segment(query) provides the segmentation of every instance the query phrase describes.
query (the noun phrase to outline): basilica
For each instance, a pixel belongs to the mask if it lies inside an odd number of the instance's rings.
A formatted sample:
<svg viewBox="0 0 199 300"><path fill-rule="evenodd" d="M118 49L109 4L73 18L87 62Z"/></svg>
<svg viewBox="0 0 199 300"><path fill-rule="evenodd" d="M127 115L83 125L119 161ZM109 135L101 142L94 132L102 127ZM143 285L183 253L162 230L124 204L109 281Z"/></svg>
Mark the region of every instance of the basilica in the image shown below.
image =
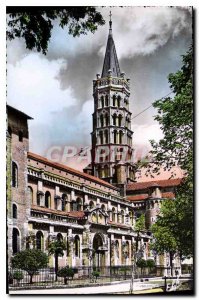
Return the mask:
<svg viewBox="0 0 199 300"><path fill-rule="evenodd" d="M180 183L181 179L155 180L144 182L135 182L135 167L132 161L133 149L133 133L131 129L131 113L129 109L130 95L130 81L120 69L112 32L112 22L109 21L109 31L102 73L96 75L93 85L94 111L92 116L93 120L93 127L91 135L91 163L81 172L62 164L57 163L35 153L29 152L29 137L28 122L33 122L31 117L13 107L7 105L7 239L8 263L15 253L24 249L34 247L48 253L48 246L51 240L62 239L67 247L63 257L59 257L59 266L115 266L132 265L136 240L138 243L138 249L142 249L142 257L155 259L157 265L168 266L169 259L166 254L155 257L150 248L151 237L150 226L155 222L163 201L168 198L175 199L175 189ZM144 213L145 218L145 229L140 232L138 241L135 227L136 219ZM54 259L50 256L49 265L54 267Z"/></svg>

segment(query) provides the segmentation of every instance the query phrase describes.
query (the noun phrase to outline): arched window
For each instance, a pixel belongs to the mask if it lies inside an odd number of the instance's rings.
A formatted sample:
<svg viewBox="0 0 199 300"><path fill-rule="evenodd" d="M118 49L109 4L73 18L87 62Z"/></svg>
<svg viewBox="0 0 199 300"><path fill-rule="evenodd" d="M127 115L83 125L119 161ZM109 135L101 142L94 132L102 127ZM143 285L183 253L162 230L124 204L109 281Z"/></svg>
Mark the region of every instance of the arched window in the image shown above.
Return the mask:
<svg viewBox="0 0 199 300"><path fill-rule="evenodd" d="M18 187L18 168L16 163L14 162L12 162L12 187Z"/></svg>
<svg viewBox="0 0 199 300"><path fill-rule="evenodd" d="M119 95L117 99L118 105L119 108L121 104L121 97Z"/></svg>
<svg viewBox="0 0 199 300"><path fill-rule="evenodd" d="M100 116L100 126L103 127L104 125L104 118L102 114Z"/></svg>
<svg viewBox="0 0 199 300"><path fill-rule="evenodd" d="M108 96L107 94L105 97L105 106L108 106L109 105L108 101L109 103L108 99L109 101Z"/></svg>
<svg viewBox="0 0 199 300"><path fill-rule="evenodd" d="M119 143L122 144L122 142L123 132L121 130L119 133Z"/></svg>
<svg viewBox="0 0 199 300"><path fill-rule="evenodd" d="M94 203L95 202L91 201L89 203L89 209L93 209L94 207Z"/></svg>
<svg viewBox="0 0 199 300"><path fill-rule="evenodd" d="M122 115L119 115L118 120L118 126L120 126L121 128L122 124L122 117L123 119Z"/></svg>
<svg viewBox="0 0 199 300"><path fill-rule="evenodd" d="M104 98L105 97L101 96L101 106L103 109L104 105Z"/></svg>
<svg viewBox="0 0 199 300"><path fill-rule="evenodd" d="M22 142L23 142L23 132L21 131L19 131L19 141Z"/></svg>
<svg viewBox="0 0 199 300"><path fill-rule="evenodd" d="M81 198L77 198L76 203L77 201L77 211L81 211L82 203L82 202Z"/></svg>
<svg viewBox="0 0 199 300"><path fill-rule="evenodd" d="M12 210L13 214L13 218L16 219L17 219L17 205L15 204L14 203L12 207L13 209Z"/></svg>
<svg viewBox="0 0 199 300"><path fill-rule="evenodd" d="M108 165L105 165L104 168L104 173L105 177L109 177L109 170Z"/></svg>
<svg viewBox="0 0 199 300"><path fill-rule="evenodd" d="M133 214L130 210L129 215L130 221L130 225L133 225Z"/></svg>
<svg viewBox="0 0 199 300"><path fill-rule="evenodd" d="M45 206L46 208L50 208L50 206L51 196L49 191L46 191L45 196Z"/></svg>
<svg viewBox="0 0 199 300"><path fill-rule="evenodd" d="M108 141L108 130L105 130L105 142L107 145Z"/></svg>
<svg viewBox="0 0 199 300"><path fill-rule="evenodd" d="M40 201L41 197L40 194L37 193L37 205L40 206Z"/></svg>
<svg viewBox="0 0 199 300"><path fill-rule="evenodd" d="M74 240L75 246L75 255L76 257L80 257L80 240L79 236L76 235L75 238L75 242Z"/></svg>
<svg viewBox="0 0 199 300"><path fill-rule="evenodd" d="M43 233L40 231L39 230L36 234L36 248L39 250L43 250Z"/></svg>
<svg viewBox="0 0 199 300"><path fill-rule="evenodd" d="M12 238L12 244L13 254L14 254L20 251L20 242L19 233L18 229L14 228L13 227Z"/></svg>
<svg viewBox="0 0 199 300"><path fill-rule="evenodd" d="M124 210L121 210L121 223L124 224Z"/></svg>
<svg viewBox="0 0 199 300"><path fill-rule="evenodd" d="M115 113L112 117L113 121L113 125L116 125L116 121L117 117Z"/></svg>
<svg viewBox="0 0 199 300"><path fill-rule="evenodd" d="M63 241L63 237L61 233L58 233L57 236L57 241Z"/></svg>
<svg viewBox="0 0 199 300"><path fill-rule="evenodd" d="M117 141L117 131L115 129L114 134L114 142L116 145Z"/></svg>
<svg viewBox="0 0 199 300"><path fill-rule="evenodd" d="M105 210L105 205L103 204L101 205L101 209L104 213L106 209Z"/></svg>
<svg viewBox="0 0 199 300"><path fill-rule="evenodd" d="M114 206L112 209L112 221L115 222L116 222L116 212Z"/></svg>
<svg viewBox="0 0 199 300"><path fill-rule="evenodd" d="M101 130L99 136L100 134L100 144L103 144L103 132Z"/></svg>
<svg viewBox="0 0 199 300"><path fill-rule="evenodd" d="M33 204L33 191L32 187L28 186L28 202L31 204Z"/></svg>
<svg viewBox="0 0 199 300"><path fill-rule="evenodd" d="M67 195L66 194L62 194L62 211L65 211L66 209Z"/></svg>
<svg viewBox="0 0 199 300"><path fill-rule="evenodd" d="M113 95L113 106L116 106L116 95Z"/></svg>
<svg viewBox="0 0 199 300"><path fill-rule="evenodd" d="M107 113L105 116L105 125L108 126L109 124L109 117Z"/></svg>

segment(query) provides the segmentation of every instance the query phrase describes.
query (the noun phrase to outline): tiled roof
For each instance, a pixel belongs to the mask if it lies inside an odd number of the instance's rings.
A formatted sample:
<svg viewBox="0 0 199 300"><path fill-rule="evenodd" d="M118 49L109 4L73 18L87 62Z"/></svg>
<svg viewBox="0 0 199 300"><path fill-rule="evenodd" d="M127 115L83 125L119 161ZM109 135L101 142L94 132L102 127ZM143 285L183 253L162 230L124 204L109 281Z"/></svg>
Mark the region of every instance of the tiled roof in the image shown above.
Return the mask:
<svg viewBox="0 0 199 300"><path fill-rule="evenodd" d="M154 181L144 182L131 183L127 185L127 191L141 190L149 188L154 186L165 187L172 187L177 186L181 183L182 179L169 179L167 180L158 180Z"/></svg>
<svg viewBox="0 0 199 300"><path fill-rule="evenodd" d="M65 171L70 172L78 176L80 176L88 180L93 181L101 185L103 185L113 189L118 189L114 187L114 186L99 178L85 173L69 167L65 165L51 161L46 158L34 153L30 152L28 152L28 158L33 159L37 161L43 162L44 163L48 165Z"/></svg>
<svg viewBox="0 0 199 300"><path fill-rule="evenodd" d="M148 198L149 197L148 194L141 194L139 195L127 196L127 200L131 201L135 201L144 200Z"/></svg>
<svg viewBox="0 0 199 300"><path fill-rule="evenodd" d="M162 193L162 198L169 198L170 199L175 198L175 196L173 192L166 192Z"/></svg>
<svg viewBox="0 0 199 300"><path fill-rule="evenodd" d="M107 223L113 226L120 227L127 228L131 227L129 225L125 225L120 223L116 223L112 221L108 221Z"/></svg>
<svg viewBox="0 0 199 300"><path fill-rule="evenodd" d="M84 213L83 211L76 211L66 212L54 209L46 208L47 207L42 207L35 205L31 205L31 209L35 211L44 212L58 215L71 217L76 218L83 218L85 214Z"/></svg>

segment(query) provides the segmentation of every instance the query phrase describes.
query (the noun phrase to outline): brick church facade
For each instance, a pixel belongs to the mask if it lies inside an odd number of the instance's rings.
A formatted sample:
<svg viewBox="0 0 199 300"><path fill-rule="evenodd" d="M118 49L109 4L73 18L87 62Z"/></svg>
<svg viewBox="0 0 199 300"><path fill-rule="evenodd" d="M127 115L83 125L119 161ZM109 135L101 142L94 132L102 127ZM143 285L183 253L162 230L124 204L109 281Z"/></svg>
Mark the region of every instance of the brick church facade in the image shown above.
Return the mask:
<svg viewBox="0 0 199 300"><path fill-rule="evenodd" d="M145 213L146 230L141 232L137 247L142 250L142 255L144 259L155 258L149 247L152 237L150 231L150 227L155 221L163 201L169 198L175 199L175 187L180 184L180 179L161 180L146 182L135 182L135 173L132 158L133 149L132 147L131 114L129 110L130 92L130 81L120 69L112 33L112 24L110 20L110 26L107 45L102 73L93 82L94 107L91 157L91 164L82 172L52 161L34 153L29 152L29 143L28 122L32 118L24 113L12 107L7 104L7 218L8 262L15 253L28 247L40 249L47 253L49 241L56 239L62 239L67 246L64 256L59 258L59 266L107 266L132 265L133 257L137 235L134 228L137 217ZM163 266L167 266L167 255L156 257L156 263ZM49 264L53 267L54 259L50 256Z"/></svg>

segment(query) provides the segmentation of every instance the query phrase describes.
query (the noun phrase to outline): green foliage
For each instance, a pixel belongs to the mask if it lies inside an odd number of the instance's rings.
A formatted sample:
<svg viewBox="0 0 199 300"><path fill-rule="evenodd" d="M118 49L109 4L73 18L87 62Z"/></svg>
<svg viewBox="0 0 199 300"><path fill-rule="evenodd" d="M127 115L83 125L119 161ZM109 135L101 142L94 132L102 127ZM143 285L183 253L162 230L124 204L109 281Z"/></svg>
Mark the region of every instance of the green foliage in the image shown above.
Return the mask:
<svg viewBox="0 0 199 300"><path fill-rule="evenodd" d="M144 230L145 228L145 216L143 213L136 221L135 226L134 228L136 232L139 232Z"/></svg>
<svg viewBox="0 0 199 300"><path fill-rule="evenodd" d="M58 270L57 275L59 277L63 277L64 279L65 284L67 284L67 279L71 278L72 280L73 278L75 273L73 269L68 267L63 267L65 268L60 268L62 269Z"/></svg>
<svg viewBox="0 0 199 300"><path fill-rule="evenodd" d="M144 259L139 259L136 263L137 267L138 267L142 269L146 267L147 265L146 260Z"/></svg>
<svg viewBox="0 0 199 300"><path fill-rule="evenodd" d="M19 252L13 257L11 261L12 267L13 268L21 269L26 271L30 276L30 283L32 283L32 276L37 273L37 272L39 269L47 267L48 261L48 256L40 250L34 249L26 249L26 250Z"/></svg>
<svg viewBox="0 0 199 300"><path fill-rule="evenodd" d="M93 271L92 274L92 276L96 278L96 279L100 276L100 272L98 271Z"/></svg>
<svg viewBox="0 0 199 300"><path fill-rule="evenodd" d="M24 278L23 272L18 270L13 273L13 278L17 280L18 282Z"/></svg>
<svg viewBox="0 0 199 300"><path fill-rule="evenodd" d="M152 163L147 163L147 173L151 175L159 173L162 166L166 169L170 169L177 165L184 171L184 178L181 185L176 188L176 197L175 201L167 200L162 207L160 216L158 217L157 224L153 226L152 230L155 237L154 249L161 253L165 251L180 252L181 257L190 257L193 253L193 165L193 58L192 47L190 47L188 52L182 56L182 69L168 76L171 89L174 94L173 98L168 97L162 100L158 100L154 102L153 106L157 109L158 113L155 118L161 126L163 137L158 143L151 141L153 149L151 153L153 157Z"/></svg>
<svg viewBox="0 0 199 300"><path fill-rule="evenodd" d="M158 115L155 116L155 120L157 120L161 126L164 137L157 143L150 141L153 148L151 152L153 158L153 162L150 166L151 171L157 174L159 167L163 166L167 169L170 169L174 166L179 165L188 175L192 168L193 162L193 57L192 48L191 46L186 55L182 56L183 65L181 69L175 73L168 76L171 89L173 91L174 95L173 99L169 97L154 102L153 105L158 111Z"/></svg>
<svg viewBox="0 0 199 300"><path fill-rule="evenodd" d="M66 243L64 241L60 240L54 240L56 241L51 241L48 246L48 251L49 255L53 255L62 256L64 255L64 250L66 250Z"/></svg>
<svg viewBox="0 0 199 300"><path fill-rule="evenodd" d="M150 270L151 269L155 267L155 261L152 259L147 259L146 262L146 268L147 266Z"/></svg>
<svg viewBox="0 0 199 300"><path fill-rule="evenodd" d="M45 9L39 7L32 11L27 8L25 9L15 9L16 12L9 13L8 18L8 25L7 36L9 40L16 38L21 38L25 39L26 47L31 50L35 49L39 52L47 53L49 40L51 39L52 30L56 20L58 21L61 28L68 27L68 33L74 37L79 36L88 32L92 32L93 33L97 30L98 26L103 25L105 22L100 12L96 11L95 7L87 6L78 7L53 8L49 8Z"/></svg>

